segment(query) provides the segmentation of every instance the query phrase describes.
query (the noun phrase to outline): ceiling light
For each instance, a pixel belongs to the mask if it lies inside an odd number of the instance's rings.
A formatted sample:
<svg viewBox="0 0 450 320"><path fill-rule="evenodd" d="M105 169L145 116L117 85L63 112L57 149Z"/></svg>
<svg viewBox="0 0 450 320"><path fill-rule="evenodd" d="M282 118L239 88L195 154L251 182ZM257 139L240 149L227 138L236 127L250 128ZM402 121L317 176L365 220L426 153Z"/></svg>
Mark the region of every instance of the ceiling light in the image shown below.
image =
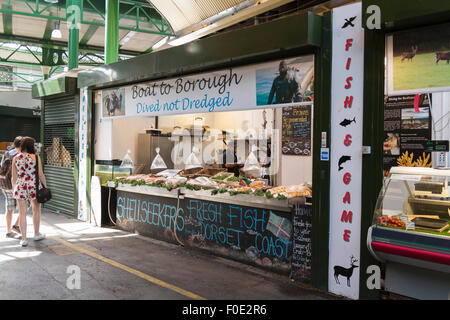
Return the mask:
<svg viewBox="0 0 450 320"><path fill-rule="evenodd" d="M159 48L165 44L167 43L167 41L171 38L167 36L163 38L156 43L152 46L152 50L155 50Z"/></svg>
<svg viewBox="0 0 450 320"><path fill-rule="evenodd" d="M60 22L58 21L56 21L54 25L54 28L51 35L51 38L55 38L59 39L63 37L62 36L60 29Z"/></svg>
<svg viewBox="0 0 450 320"><path fill-rule="evenodd" d="M217 23L213 23L203 28L197 30L179 38L176 38L170 42L168 44L172 46L177 46L190 42L199 38L205 33L212 29L213 28L217 27Z"/></svg>
<svg viewBox="0 0 450 320"><path fill-rule="evenodd" d="M58 0L44 0L44 2L56 4L54 3L58 3Z"/></svg>
<svg viewBox="0 0 450 320"><path fill-rule="evenodd" d="M119 42L119 45L122 46L130 40L136 33L136 31L132 31L128 32Z"/></svg>

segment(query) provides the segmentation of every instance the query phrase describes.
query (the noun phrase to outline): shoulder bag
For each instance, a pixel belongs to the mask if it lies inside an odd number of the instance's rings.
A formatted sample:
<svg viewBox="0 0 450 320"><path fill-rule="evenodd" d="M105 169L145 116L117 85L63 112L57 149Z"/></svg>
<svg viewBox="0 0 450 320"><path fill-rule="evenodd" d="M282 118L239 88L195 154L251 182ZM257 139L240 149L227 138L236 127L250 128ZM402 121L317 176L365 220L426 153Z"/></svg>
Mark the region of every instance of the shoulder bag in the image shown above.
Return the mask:
<svg viewBox="0 0 450 320"><path fill-rule="evenodd" d="M50 189L49 189L45 187L39 188L40 183L39 178L39 158L37 154L36 155L36 198L39 203L44 203L50 200L52 197Z"/></svg>
<svg viewBox="0 0 450 320"><path fill-rule="evenodd" d="M1 167L0 168L0 189L7 190L12 190L12 180L11 182L12 174L12 156L11 158L7 152L4 157L4 161Z"/></svg>

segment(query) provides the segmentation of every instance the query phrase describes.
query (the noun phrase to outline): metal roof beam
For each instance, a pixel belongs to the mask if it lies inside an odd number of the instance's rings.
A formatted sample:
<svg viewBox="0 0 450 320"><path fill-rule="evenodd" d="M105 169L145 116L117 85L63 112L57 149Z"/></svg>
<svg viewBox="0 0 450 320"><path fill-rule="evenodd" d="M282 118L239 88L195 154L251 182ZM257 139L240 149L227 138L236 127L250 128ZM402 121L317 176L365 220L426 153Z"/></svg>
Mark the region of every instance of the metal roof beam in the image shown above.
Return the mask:
<svg viewBox="0 0 450 320"><path fill-rule="evenodd" d="M97 30L98 30L99 26L94 25L90 25L89 27L84 34L81 40L80 41L80 46L85 45L87 44L89 40L90 40Z"/></svg>
<svg viewBox="0 0 450 320"><path fill-rule="evenodd" d="M61 41L48 40L14 35L0 34L0 41L8 42L26 45L31 45L48 48L54 49L67 50L68 46L67 42ZM103 53L105 48L101 47L88 45L80 45L80 52L99 53ZM141 54L141 52L120 49L118 54L124 55L135 56Z"/></svg>
<svg viewBox="0 0 450 320"><path fill-rule="evenodd" d="M7 51L12 51L6 58L0 58L0 65L8 63L8 65L21 65L26 67L31 65L36 66L43 65L54 66L58 65L60 66L64 65L68 62L64 60L64 55L68 59L67 51L44 48L40 51L33 50L29 46L23 45L19 45L14 49L8 46L5 46L0 43L0 50ZM87 52L89 53L79 54L77 59L80 65L85 65L94 66L101 65L105 63L105 57L96 54ZM17 53L24 53L32 55L35 58L36 62L22 61L13 59L13 56ZM55 53L59 55L58 61L55 63L53 59Z"/></svg>
<svg viewBox="0 0 450 320"><path fill-rule="evenodd" d="M11 14L6 12L2 12L2 16L4 33L7 34L12 35L13 33L12 15ZM6 7L5 6L4 3L1 7L2 8Z"/></svg>
<svg viewBox="0 0 450 320"><path fill-rule="evenodd" d="M124 5L125 14L120 14L120 19L130 18L129 13L135 10L137 14L130 17L135 20L135 26L133 27L119 25L119 29L123 30L134 31L151 34L155 34L167 36L171 36L175 35L170 30L170 26L164 18L158 14L159 19L155 17L155 13L149 13L148 10L151 9L157 13L153 7L140 2L127 0L120 0L120 4ZM39 18L66 21L70 18L66 12L63 16L57 16L43 13L52 7L56 7L58 11L63 9L65 13L66 9L57 5L59 4L51 4L44 2L45 5L43 9L39 8L40 0L34 1L20 1L25 3L29 9L28 11L18 10L14 10L11 5L11 1L8 2L0 8L0 12L5 15L20 15ZM104 8L99 8L95 1L91 0L80 0L81 4L80 21L81 24L93 25L105 27L105 17ZM84 14L86 12L99 16L103 22L84 20ZM139 21L143 21L150 23L156 30L142 28ZM139 17L139 12L143 13L143 20Z"/></svg>

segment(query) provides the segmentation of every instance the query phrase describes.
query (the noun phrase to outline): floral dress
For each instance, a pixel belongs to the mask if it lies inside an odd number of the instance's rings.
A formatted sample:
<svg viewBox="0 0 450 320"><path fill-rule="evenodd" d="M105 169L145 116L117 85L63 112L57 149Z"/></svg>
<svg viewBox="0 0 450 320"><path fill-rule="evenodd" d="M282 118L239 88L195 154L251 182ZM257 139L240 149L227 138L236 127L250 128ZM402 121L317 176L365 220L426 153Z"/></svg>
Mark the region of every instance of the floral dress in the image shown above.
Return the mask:
<svg viewBox="0 0 450 320"><path fill-rule="evenodd" d="M21 153L19 153L15 158L16 161L17 177L16 183L14 187L14 198L20 200L36 200L36 162L30 157Z"/></svg>

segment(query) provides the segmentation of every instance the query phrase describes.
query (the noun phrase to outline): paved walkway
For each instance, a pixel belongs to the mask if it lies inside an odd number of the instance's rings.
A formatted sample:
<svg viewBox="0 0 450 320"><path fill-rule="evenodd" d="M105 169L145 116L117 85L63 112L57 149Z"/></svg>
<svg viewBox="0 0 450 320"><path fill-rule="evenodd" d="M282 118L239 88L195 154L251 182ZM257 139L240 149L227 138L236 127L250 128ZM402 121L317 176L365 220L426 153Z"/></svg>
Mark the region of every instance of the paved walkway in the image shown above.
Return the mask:
<svg viewBox="0 0 450 320"><path fill-rule="evenodd" d="M47 235L47 239L37 242L31 240L28 247L22 248L19 244L19 240L6 238L6 234L3 197L0 198L0 299L153 299L176 300L189 299L228 300L322 300L336 299L334 296L306 287L285 277L243 264L190 249L115 229L95 227L87 223L49 212L43 210L41 231ZM31 215L28 215L28 236L32 236L33 229Z"/></svg>

